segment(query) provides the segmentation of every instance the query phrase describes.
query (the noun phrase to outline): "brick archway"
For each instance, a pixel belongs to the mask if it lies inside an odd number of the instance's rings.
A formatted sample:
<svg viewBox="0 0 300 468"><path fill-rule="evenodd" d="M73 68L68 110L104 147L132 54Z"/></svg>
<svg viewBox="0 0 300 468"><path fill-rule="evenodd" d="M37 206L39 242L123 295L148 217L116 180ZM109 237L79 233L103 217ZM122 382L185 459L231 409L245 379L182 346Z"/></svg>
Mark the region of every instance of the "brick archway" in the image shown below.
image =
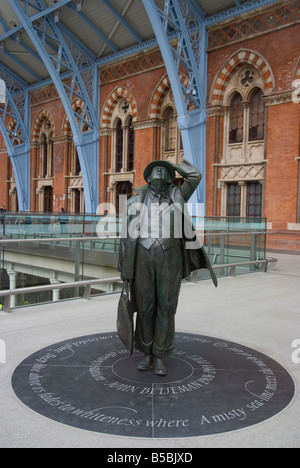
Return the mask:
<svg viewBox="0 0 300 468"><path fill-rule="evenodd" d="M13 133L16 127L17 123L16 119L14 118L12 118L9 123L7 127L8 130Z"/></svg>
<svg viewBox="0 0 300 468"><path fill-rule="evenodd" d="M170 83L168 75L166 75L159 83L154 91L150 102L149 111L149 117L152 119L156 119L160 117L161 109L162 104L165 96L170 88ZM180 75L180 79L183 84L186 85L188 84L188 78L183 75Z"/></svg>
<svg viewBox="0 0 300 468"><path fill-rule="evenodd" d="M70 134L71 129L69 119L66 113L63 120L62 129L62 135L66 136ZM79 110L80 108L81 112L82 112L84 108L84 104L82 100L78 99L77 99L73 101L72 106L73 111ZM89 120L88 118L87 116L87 120Z"/></svg>
<svg viewBox="0 0 300 468"><path fill-rule="evenodd" d="M52 131L54 137L56 133L55 124L55 123L54 119L51 113L46 109L42 109L39 113L34 122L32 130L32 139L36 141L38 140L43 119L47 118L51 124Z"/></svg>
<svg viewBox="0 0 300 468"><path fill-rule="evenodd" d="M160 114L161 108L162 103L165 96L170 87L170 82L168 76L166 75L160 82L156 88L152 96L150 103L149 114L150 118L158 118Z"/></svg>
<svg viewBox="0 0 300 468"><path fill-rule="evenodd" d="M117 104L121 99L125 98L128 102L130 104L133 122L138 120L137 104L131 92L127 88L119 86L113 90L109 96L106 101L102 112L101 121L101 127L110 127L111 123L113 112Z"/></svg>
<svg viewBox="0 0 300 468"><path fill-rule="evenodd" d="M264 83L264 94L270 94L275 88L275 80L270 66L264 58L258 53L254 51L244 49L246 50L241 50L233 54L226 62L216 77L212 87L209 99L209 103L215 106L223 104L224 93L229 82L232 76L236 71L239 68L247 64L251 65L259 71Z"/></svg>

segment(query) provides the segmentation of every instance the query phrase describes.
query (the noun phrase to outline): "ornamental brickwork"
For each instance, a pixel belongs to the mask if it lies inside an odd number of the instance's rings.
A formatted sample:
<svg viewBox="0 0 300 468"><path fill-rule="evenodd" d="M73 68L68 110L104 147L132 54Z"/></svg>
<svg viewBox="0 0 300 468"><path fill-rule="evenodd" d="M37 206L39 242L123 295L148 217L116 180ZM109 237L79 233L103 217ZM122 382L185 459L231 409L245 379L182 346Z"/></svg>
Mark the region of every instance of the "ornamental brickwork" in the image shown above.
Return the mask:
<svg viewBox="0 0 300 468"><path fill-rule="evenodd" d="M259 36L300 22L300 1L289 2L281 6L253 15L252 16L227 25L215 28L209 31L208 46L208 50L224 47L237 42Z"/></svg>
<svg viewBox="0 0 300 468"><path fill-rule="evenodd" d="M248 14L209 27L208 36L206 169L206 200L207 216L226 214L227 193L233 184L237 184L242 194L242 202L246 202L248 184L255 184L261 194L262 215L266 217L272 234L268 241L268 247L300 251L300 103L295 102L295 82L300 79L300 1L283 1ZM143 172L146 165L154 159L165 158L166 129L165 110L171 107L174 111L173 117L176 124L176 111L169 80L160 50L153 48L99 68L100 97L99 112L99 203L115 201L118 193L129 193L131 189L144 183ZM53 150L53 163L51 179L45 181L53 185L53 210L60 211L62 206L69 212L80 203L83 207L84 196L81 175L70 127L65 111L54 85L32 90L30 97L31 120L30 124L31 146L31 211L42 209L42 198L38 192L43 182L37 176L37 168L42 155L41 128L47 122ZM10 208L16 205L15 192L12 188L13 178L2 136L0 136L0 182L3 189L0 193L0 204ZM264 116L264 135L259 141L253 141L249 137L249 126L252 118L251 99L256 90L261 91ZM236 93L242 94L241 117L243 121L243 141L230 143L229 134L232 117L230 106ZM92 74L83 77L90 95L91 93ZM83 108L80 99L74 99L73 107L79 114ZM127 168L119 162L123 143ZM182 75L182 83L186 85L186 77ZM12 130L15 122L7 122ZM245 213L246 203L241 213Z"/></svg>

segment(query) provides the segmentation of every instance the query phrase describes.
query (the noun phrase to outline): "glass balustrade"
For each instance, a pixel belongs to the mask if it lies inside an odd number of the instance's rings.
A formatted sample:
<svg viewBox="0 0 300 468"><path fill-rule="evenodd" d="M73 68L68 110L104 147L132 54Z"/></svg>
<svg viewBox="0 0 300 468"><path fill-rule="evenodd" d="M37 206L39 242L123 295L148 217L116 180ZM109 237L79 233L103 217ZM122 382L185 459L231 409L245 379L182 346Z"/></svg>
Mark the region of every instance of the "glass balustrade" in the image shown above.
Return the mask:
<svg viewBox="0 0 300 468"><path fill-rule="evenodd" d="M83 287L57 289L55 285L94 279L108 279L106 284L92 285L91 294L106 294L120 291L121 283L110 283L108 278L114 278L118 276L117 266L122 220L111 216L71 215L66 213L54 214L26 213L18 214L0 213L0 222L1 274L0 279L1 290L41 286L50 284L54 287L52 291L26 292L11 297L12 307L83 297ZM245 262L266 258L266 220L259 218L241 218L200 217L192 219L213 266L223 266L215 271L218 276L227 275L231 264L242 264L236 270L237 274L248 273L259 269L255 264L244 265ZM207 271L200 271L199 279L208 278Z"/></svg>

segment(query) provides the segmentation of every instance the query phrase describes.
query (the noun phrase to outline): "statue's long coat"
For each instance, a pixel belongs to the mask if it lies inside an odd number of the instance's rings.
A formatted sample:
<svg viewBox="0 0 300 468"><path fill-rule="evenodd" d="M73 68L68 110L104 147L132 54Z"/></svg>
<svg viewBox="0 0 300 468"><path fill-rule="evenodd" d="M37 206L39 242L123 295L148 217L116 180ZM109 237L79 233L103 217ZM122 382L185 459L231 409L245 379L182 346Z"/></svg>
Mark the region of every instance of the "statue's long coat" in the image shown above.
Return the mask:
<svg viewBox="0 0 300 468"><path fill-rule="evenodd" d="M179 206L183 217L185 215L185 226L189 226L191 231L193 230L192 222L185 212L184 207L199 184L201 179L201 174L189 161L185 160L180 167L185 176L183 185L179 187L172 185L169 188L169 195L173 203ZM132 215L127 215L126 220L124 218L123 232L121 242L119 260L119 269L122 279L134 280L135 274L135 261L138 242L138 238L134 238L127 235L129 226L139 214L138 212ZM217 279L211 265L207 255L204 249L196 239L196 235L194 232L195 248L191 249L186 249L186 241L191 242L191 234L187 240L183 232L182 245L183 256L182 275L183 279L189 277L192 272L202 269L208 269L215 286L217 286ZM127 213L130 212L130 207L136 203L143 203L147 193L150 188L148 184L135 190L137 194L129 199L127 205ZM181 230L186 232L186 228Z"/></svg>

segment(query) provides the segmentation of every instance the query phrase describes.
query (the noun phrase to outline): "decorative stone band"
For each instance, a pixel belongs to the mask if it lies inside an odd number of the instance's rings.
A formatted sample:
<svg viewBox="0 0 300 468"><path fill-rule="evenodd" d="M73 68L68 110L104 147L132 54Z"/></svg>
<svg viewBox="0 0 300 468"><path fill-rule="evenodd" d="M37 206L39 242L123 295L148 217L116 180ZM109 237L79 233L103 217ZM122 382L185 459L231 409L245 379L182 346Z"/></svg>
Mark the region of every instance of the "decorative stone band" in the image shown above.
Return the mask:
<svg viewBox="0 0 300 468"><path fill-rule="evenodd" d="M300 223L288 223L287 226L287 230L294 231L300 231Z"/></svg>
<svg viewBox="0 0 300 468"><path fill-rule="evenodd" d="M278 93L264 97L263 99L266 106L271 106L283 104L287 103L292 102L292 93L291 91L287 91L289 92Z"/></svg>
<svg viewBox="0 0 300 468"><path fill-rule="evenodd" d="M225 92L228 84L233 74L237 69L247 64L252 66L257 69L264 82L264 93L268 95L275 89L275 82L271 68L267 62L258 52L244 49L233 54L226 62L221 70L216 77L212 89L209 101L212 106L217 106L222 105Z"/></svg>

